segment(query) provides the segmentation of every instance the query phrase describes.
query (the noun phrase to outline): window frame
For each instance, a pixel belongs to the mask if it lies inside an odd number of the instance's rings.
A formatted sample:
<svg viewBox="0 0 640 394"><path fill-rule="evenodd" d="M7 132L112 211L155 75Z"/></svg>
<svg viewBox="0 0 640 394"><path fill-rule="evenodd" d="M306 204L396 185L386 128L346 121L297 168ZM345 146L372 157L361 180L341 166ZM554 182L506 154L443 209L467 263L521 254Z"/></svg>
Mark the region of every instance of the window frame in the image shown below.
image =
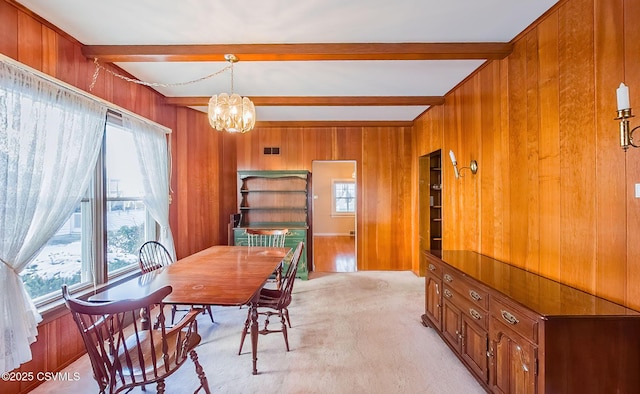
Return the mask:
<svg viewBox="0 0 640 394"><path fill-rule="evenodd" d="M91 183L86 194L79 203L82 214L82 233L87 232L87 236L81 238L82 248L81 278L80 282L69 285L70 293L79 294L90 290L95 291L114 282L120 282L134 276L140 275L139 264L134 264L108 272L107 227L108 201L121 200L131 201L133 199L127 196L120 198L109 198L106 194L108 189L106 184L107 180L106 145L107 134L110 127L116 127L122 129L122 122L119 114L109 110L102 142ZM54 291L32 299L39 312L44 312L59 305L62 298L60 292ZM145 206L144 241L157 238L158 224L151 216ZM142 201L142 197L136 197L135 200ZM85 216L85 212L91 216Z"/></svg>
<svg viewBox="0 0 640 394"><path fill-rule="evenodd" d="M352 217L356 215L357 191L356 183L355 179L350 179L346 178L344 179L332 179L331 184L331 211L332 209L331 215L335 217ZM345 184L353 185L353 196L349 198L353 203L352 211L344 212L336 210L338 205L337 201L342 198L336 195L337 191L337 186Z"/></svg>

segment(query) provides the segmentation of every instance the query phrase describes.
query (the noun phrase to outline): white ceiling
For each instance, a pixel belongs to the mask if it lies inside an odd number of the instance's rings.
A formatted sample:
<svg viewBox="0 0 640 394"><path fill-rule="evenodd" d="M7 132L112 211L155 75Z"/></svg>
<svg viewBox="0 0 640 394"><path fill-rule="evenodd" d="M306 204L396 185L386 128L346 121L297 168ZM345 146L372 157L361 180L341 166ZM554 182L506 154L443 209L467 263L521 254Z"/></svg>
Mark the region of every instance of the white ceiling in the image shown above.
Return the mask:
<svg viewBox="0 0 640 394"><path fill-rule="evenodd" d="M297 1L273 0L212 1L200 0L16 0L85 45L287 44L332 43L507 43L559 0L301 0ZM244 96L443 96L483 63L485 59L445 60L356 60L244 61L239 53L240 62L234 65L234 91ZM257 106L257 121L412 121L427 109L429 105L411 105L365 106ZM168 84L188 82L217 72L228 65L221 57L220 61L120 62L115 63L140 80ZM230 75L228 71L199 82L186 85L154 88L167 97L206 96L230 91ZM205 111L206 107L193 107Z"/></svg>

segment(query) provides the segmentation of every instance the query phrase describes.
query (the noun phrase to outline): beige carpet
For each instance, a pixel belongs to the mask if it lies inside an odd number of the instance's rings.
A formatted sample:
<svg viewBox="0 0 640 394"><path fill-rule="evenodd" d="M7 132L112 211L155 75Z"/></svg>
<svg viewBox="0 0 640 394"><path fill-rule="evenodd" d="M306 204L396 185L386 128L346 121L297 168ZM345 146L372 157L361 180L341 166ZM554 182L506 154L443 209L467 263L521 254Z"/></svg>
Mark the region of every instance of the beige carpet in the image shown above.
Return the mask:
<svg viewBox="0 0 640 394"><path fill-rule="evenodd" d="M214 312L216 323L212 325L207 316L199 316L199 329L205 341L197 349L213 393L419 393L469 394L485 392L433 330L422 325L419 317L424 311L424 280L409 272L389 272L367 271L354 273L314 274L309 281L296 280L293 303L290 309L293 328L289 330L290 352L286 352L282 335L277 333L259 337L258 362L258 376L251 375L250 343L248 337L242 355L237 355L240 331L246 315L246 309L215 307ZM32 393L98 392L85 357L64 370L80 373L80 381L71 383L47 382ZM167 383L167 393L191 393L199 384L190 360ZM148 387L146 393L153 393L155 388Z"/></svg>

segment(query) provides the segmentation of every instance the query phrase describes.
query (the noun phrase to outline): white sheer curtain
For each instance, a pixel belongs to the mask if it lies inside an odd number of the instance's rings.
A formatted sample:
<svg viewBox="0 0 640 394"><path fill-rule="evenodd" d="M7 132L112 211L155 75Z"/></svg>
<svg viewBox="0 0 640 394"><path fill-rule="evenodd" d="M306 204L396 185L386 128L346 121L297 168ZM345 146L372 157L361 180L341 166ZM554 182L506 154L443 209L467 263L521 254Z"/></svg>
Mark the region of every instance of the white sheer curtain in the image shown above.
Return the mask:
<svg viewBox="0 0 640 394"><path fill-rule="evenodd" d="M45 79L27 70L0 59L0 311L0 371L10 371L31 358L30 344L36 340L37 324L41 318L25 289L19 274L69 217L87 188L94 170L105 126L106 106Z"/></svg>
<svg viewBox="0 0 640 394"><path fill-rule="evenodd" d="M150 214L160 227L160 233L159 242L165 246L174 260L176 259L174 242L169 224L169 180L170 160L167 147L167 140L164 130L158 127L127 115L123 115L123 124L124 128L132 131L138 155L140 166L144 181L144 202Z"/></svg>

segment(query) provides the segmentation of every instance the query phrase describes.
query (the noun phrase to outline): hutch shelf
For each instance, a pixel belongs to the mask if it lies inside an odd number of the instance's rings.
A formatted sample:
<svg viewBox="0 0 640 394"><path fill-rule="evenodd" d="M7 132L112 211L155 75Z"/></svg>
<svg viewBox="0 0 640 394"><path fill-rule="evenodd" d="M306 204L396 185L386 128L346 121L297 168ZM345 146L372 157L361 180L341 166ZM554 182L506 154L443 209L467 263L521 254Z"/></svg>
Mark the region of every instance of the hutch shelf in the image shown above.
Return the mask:
<svg viewBox="0 0 640 394"><path fill-rule="evenodd" d="M430 244L430 250L437 251L442 249L442 181L441 158L441 151L439 150L429 154L429 172L430 183L429 187L430 195L430 210L429 214L430 224L429 234Z"/></svg>
<svg viewBox="0 0 640 394"><path fill-rule="evenodd" d="M442 250L443 240L443 194L441 150L436 150L419 158L419 237L421 250L430 250L436 252ZM420 258L420 276L424 275L426 271L426 261L423 255Z"/></svg>
<svg viewBox="0 0 640 394"><path fill-rule="evenodd" d="M305 170L257 171L238 171L238 190L239 214L235 215L233 226L233 239L235 245L247 245L247 238L246 229L280 229L285 228L289 230L284 246L294 248L301 241L305 243L305 251L302 255L297 273L297 278L308 279L308 263L311 249L310 240L311 219L310 210L310 172Z"/></svg>

